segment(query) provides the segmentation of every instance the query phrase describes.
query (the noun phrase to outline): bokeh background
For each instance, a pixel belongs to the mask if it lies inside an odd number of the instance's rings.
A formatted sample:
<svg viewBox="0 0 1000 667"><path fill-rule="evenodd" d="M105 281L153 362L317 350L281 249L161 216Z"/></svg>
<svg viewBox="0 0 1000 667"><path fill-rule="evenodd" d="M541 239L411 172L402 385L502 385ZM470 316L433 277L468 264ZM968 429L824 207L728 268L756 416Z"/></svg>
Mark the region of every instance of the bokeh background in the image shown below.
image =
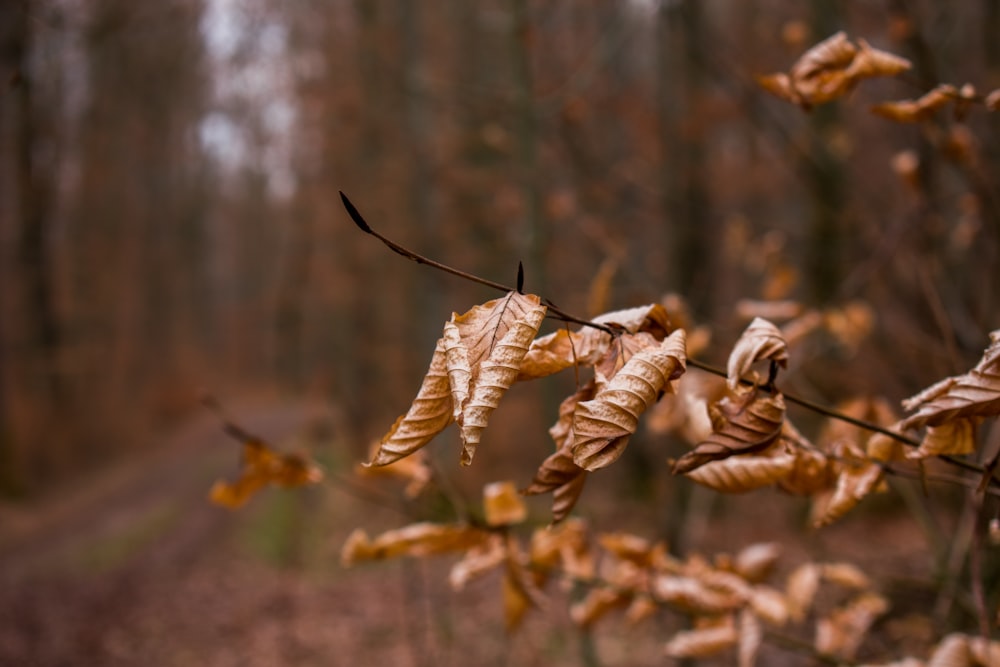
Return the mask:
<svg viewBox="0 0 1000 667"><path fill-rule="evenodd" d="M361 661L395 645L404 664L458 664L480 646L484 664L526 664L545 647L547 664L577 659L572 630L553 631L521 657L495 634L477 644L461 631L460 609L446 632L423 616L406 628L386 620L402 599L417 609L456 605L422 563L364 582L386 609L355 614L365 630L302 637L332 615L351 618L337 586L359 586L335 565L337 540L354 523L401 523L333 483L311 495L270 497L237 518L203 506L212 478L234 471L238 452L199 401L207 391L239 422L287 447L303 445L343 476L410 402L444 320L496 294L402 259L350 224L337 193L345 191L376 229L416 251L493 280L512 284L523 261L526 288L581 316L682 296L694 323L711 325L713 337L703 359L720 365L747 318L746 300L785 300L813 309L862 308L865 334L852 346L822 332L796 354L788 381L811 398L830 404L863 392L898 401L939 378L971 367L1000 323L1000 122L980 105L960 120L945 111L918 125L893 124L868 112L872 103L918 96L938 83L973 84L983 93L1000 86L1000 5L994 0L808 2L681 0L542 2L527 0L281 0L9 0L0 5L0 548L6 562L10 624L0 649L15 664L181 664L195 654L203 664L338 664L331 652L349 645ZM753 77L786 69L806 48L840 29L914 62L904 77L866 81L844 99L806 113L761 91ZM550 446L546 433L565 384L516 390L498 433L476 458L484 466L455 483L471 495L487 479L505 475L526 483ZM654 532L668 530L664 452L648 441L609 480L634 493L592 507L599 515ZM699 532L722 546L754 534L732 513L732 531ZM794 507L787 521L757 528L784 540L803 517ZM437 454L457 477L457 450L445 443ZM200 605L217 620L198 624L188 614ZM631 639L607 663L628 664Z"/></svg>

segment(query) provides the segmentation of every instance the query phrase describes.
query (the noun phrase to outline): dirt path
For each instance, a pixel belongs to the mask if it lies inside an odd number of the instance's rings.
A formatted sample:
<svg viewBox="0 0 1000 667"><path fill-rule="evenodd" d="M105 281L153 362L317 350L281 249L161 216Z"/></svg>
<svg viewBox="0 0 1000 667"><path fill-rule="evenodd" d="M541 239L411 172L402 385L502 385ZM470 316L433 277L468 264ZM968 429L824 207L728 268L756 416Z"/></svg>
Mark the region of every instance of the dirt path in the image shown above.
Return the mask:
<svg viewBox="0 0 1000 667"><path fill-rule="evenodd" d="M151 454L125 462L32 508L0 506L0 667L231 665L245 667L284 665L429 665L576 664L573 633L565 618L523 634L518 644L505 641L499 598L499 582L487 579L458 598L446 588L447 563L402 561L343 572L336 555L348 531L360 523L387 522L378 510L340 492L334 484L313 492L266 491L245 509L235 514L209 505L205 496L214 478L234 474L238 448L221 433L219 421L208 415L170 434ZM321 413L317 406L297 404L231 411L245 428L275 442L302 429ZM298 545L295 559L286 558L288 543Z"/></svg>

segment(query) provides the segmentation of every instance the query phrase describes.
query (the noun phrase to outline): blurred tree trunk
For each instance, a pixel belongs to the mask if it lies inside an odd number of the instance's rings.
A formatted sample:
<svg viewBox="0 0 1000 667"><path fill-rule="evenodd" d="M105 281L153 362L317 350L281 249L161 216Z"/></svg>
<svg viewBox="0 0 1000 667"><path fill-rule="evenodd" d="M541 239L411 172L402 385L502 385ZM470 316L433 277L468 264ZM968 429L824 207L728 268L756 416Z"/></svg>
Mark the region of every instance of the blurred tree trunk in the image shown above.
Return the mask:
<svg viewBox="0 0 1000 667"><path fill-rule="evenodd" d="M409 162L407 209L406 223L416 230L420 247L440 248L442 231L433 207L435 183L432 160L432 140L435 129L432 119L427 81L429 59L425 44L421 10L424 4L408 0L398 0L402 49L401 58L402 64L403 123L405 130L405 154ZM433 349L438 336L441 317L441 299L444 277L436 271L425 271L418 279L429 286L421 291L410 309L415 312L412 320L417 326L422 338L422 349ZM426 362L414 360L418 367Z"/></svg>
<svg viewBox="0 0 1000 667"><path fill-rule="evenodd" d="M707 75L702 3L697 0L680 0L672 3L661 3L658 16L657 66L659 118L661 126L663 215L672 228L668 261L672 273L670 285L687 299L696 315L710 318L715 300L715 272L712 262L718 230L711 211L705 161L706 126L698 114L705 91Z"/></svg>
<svg viewBox="0 0 1000 667"><path fill-rule="evenodd" d="M511 19L510 45L515 99L514 110L515 117L517 178L521 194L524 213L520 238L522 259L525 271L526 288L528 292L545 295L548 287L547 262L548 231L545 226L542 211L542 189L538 160L538 120L536 114L532 65L535 35L527 0L510 0L509 10ZM512 275L516 267L511 267Z"/></svg>
<svg viewBox="0 0 1000 667"><path fill-rule="evenodd" d="M57 416L66 406L57 361L62 338L55 300L54 261L51 249L52 212L59 155L60 132L55 120L61 103L59 99L41 99L42 71L31 65L34 32L32 24L41 8L26 0L2 4L0 15L3 82L7 94L0 96L0 155L3 161L0 192L2 218L10 228L2 230L5 248L13 247L13 253L2 258L4 287L0 289L4 324L0 328L0 438L0 493L24 493L32 487L43 469L61 460L65 445L60 445L62 420ZM8 396L9 383L16 387L18 397ZM37 447L38 441L56 442L45 447Z"/></svg>
<svg viewBox="0 0 1000 667"><path fill-rule="evenodd" d="M845 176L841 160L831 149L832 135L840 123L837 104L824 104L813 110L811 116L811 142L802 167L808 182L811 210L811 218L806 258L809 293L814 304L825 305L836 297L845 273L844 240L849 233L844 227ZM839 15L838 4L834 2L814 3L811 19L813 34L825 38L839 30Z"/></svg>

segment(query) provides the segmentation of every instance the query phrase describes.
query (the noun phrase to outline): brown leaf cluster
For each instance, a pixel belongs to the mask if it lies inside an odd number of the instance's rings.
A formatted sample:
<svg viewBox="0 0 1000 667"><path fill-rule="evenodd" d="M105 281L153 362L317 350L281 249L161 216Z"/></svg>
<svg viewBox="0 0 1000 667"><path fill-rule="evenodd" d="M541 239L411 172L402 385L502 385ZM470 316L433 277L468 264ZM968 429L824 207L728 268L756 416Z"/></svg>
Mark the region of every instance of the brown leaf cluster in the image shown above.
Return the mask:
<svg viewBox="0 0 1000 667"><path fill-rule="evenodd" d="M692 449L673 464L673 471L720 492L743 493L767 486L776 486L789 493L810 496L814 499L812 523L817 526L829 524L841 517L867 495L882 488L886 463L904 458L899 443L885 434L871 434L840 419L829 418L813 444L786 419L784 401L780 392L742 384L748 369L760 359L776 364L787 361L788 355L782 330L759 318L753 321L734 346L730 359L726 393L715 401L691 402L690 408L706 410L712 429ZM883 400L855 399L838 406L838 412L856 420L866 421L901 432L892 410Z"/></svg>
<svg viewBox="0 0 1000 667"><path fill-rule="evenodd" d="M859 39L856 45L849 40L845 33L839 32L808 49L793 65L788 73L777 73L758 77L758 84L771 94L806 109L834 100L848 93L862 80L867 78L895 76L909 69L911 65L909 61L893 54L873 48L864 39Z"/></svg>

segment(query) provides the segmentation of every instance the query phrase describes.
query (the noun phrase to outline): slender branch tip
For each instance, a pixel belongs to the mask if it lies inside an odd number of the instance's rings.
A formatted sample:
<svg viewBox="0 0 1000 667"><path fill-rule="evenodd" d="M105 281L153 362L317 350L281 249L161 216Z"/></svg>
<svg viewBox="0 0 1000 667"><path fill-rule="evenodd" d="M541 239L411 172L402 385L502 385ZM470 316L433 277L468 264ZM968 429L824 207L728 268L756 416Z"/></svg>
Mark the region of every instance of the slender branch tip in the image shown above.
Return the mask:
<svg viewBox="0 0 1000 667"><path fill-rule="evenodd" d="M342 202L349 215L355 224L363 231L370 234L374 232L370 227L353 204L343 192L344 191L339 191Z"/></svg>

